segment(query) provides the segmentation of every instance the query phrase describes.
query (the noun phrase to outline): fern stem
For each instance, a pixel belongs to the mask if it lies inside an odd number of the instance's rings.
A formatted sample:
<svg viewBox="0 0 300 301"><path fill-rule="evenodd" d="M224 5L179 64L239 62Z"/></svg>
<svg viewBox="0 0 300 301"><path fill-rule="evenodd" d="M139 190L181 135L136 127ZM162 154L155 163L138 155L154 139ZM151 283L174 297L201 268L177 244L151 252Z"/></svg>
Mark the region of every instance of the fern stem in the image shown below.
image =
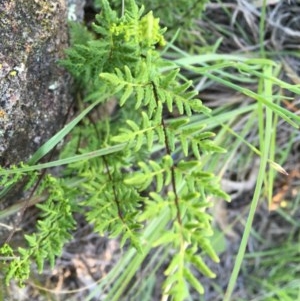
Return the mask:
<svg viewBox="0 0 300 301"><path fill-rule="evenodd" d="M115 185L113 179L111 172L110 172L108 163L105 156L102 157L106 169L109 180L112 184L112 189L114 197L115 198L113 198L117 208L119 218L120 218L123 223L125 223L123 216L123 214L121 210L120 203L118 199L118 198Z"/></svg>
<svg viewBox="0 0 300 301"><path fill-rule="evenodd" d="M177 191L175 176L175 168L174 163L171 167L171 181L172 189L174 193L175 197L174 201L176 208L176 209L177 215L176 213L177 220L180 226L182 225L181 212L180 213L179 199ZM167 155L171 156L172 154L170 146L170 144L167 133L167 127L164 120L163 116L161 116L161 125L163 130L165 142L165 146ZM158 107L159 98L156 85L152 80L151 84L153 88L154 97L157 105Z"/></svg>

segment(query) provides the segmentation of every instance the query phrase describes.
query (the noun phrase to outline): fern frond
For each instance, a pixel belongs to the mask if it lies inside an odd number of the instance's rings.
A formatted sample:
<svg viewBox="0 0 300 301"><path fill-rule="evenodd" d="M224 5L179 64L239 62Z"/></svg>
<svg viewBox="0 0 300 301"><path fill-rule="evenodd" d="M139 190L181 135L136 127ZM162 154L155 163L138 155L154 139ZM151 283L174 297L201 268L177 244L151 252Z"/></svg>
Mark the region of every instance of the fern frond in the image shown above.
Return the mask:
<svg viewBox="0 0 300 301"><path fill-rule="evenodd" d="M147 189L154 181L156 185L156 192L160 192L163 188L170 184L171 180L171 168L173 164L173 161L171 157L167 155L167 156L163 157L160 165L158 162L150 160L148 163L143 162L139 162L138 165L140 167L140 171L137 172L132 175L128 176L124 181L125 184L135 186L138 190L142 191Z"/></svg>
<svg viewBox="0 0 300 301"><path fill-rule="evenodd" d="M24 174L22 173L17 173L11 174L6 172L6 169L0 166L0 176L1 174L0 181L0 187L7 187L12 185L16 183L21 180L24 176ZM19 168L15 165L13 165L9 168L12 169L14 169L12 170Z"/></svg>
<svg viewBox="0 0 300 301"><path fill-rule="evenodd" d="M91 25L93 29L96 33L101 35L110 37L110 28L111 28L113 24L118 23L119 19L115 10L112 9L107 0L101 0L101 4L102 8L101 13L96 15L95 20L96 18L96 22Z"/></svg>
<svg viewBox="0 0 300 301"><path fill-rule="evenodd" d="M128 142L129 144L134 145L134 151L139 151L144 144L146 139L147 139L148 149L150 150L151 147L153 143L154 137L154 127L149 124L147 125L150 127L142 127L138 126L135 122L131 120L127 120L127 125L128 123L129 128L121 128L120 131L121 133L111 138L111 141L114 142L120 143L124 142Z"/></svg>
<svg viewBox="0 0 300 301"><path fill-rule="evenodd" d="M129 238L131 244L139 250L141 247L139 241L139 232L143 225L137 220L140 212L139 207L144 198L140 196L136 189L123 183L123 173L121 169L126 168L126 163L119 156L119 160L114 157L107 156L101 159L96 159L96 162L91 163L79 177L88 180L80 184L79 191L84 191L84 200L80 205L90 207L86 213L86 217L89 222L94 225L95 231L102 235L109 233L110 238L120 236L123 243Z"/></svg>
<svg viewBox="0 0 300 301"><path fill-rule="evenodd" d="M199 279L194 274L196 269L208 278L215 278L216 276L205 263L198 252L200 247L195 241L193 237L193 231L195 230L187 225L187 227L177 224L173 229L172 242L163 238L158 241L158 243L170 243L178 248L178 253L174 256L165 272L167 277L164 284L165 294L174 296L174 300L185 300L189 294L187 282L202 295L204 293L204 289ZM211 252L213 248L207 247L206 251ZM205 245L204 238L202 244ZM214 259L218 256L214 254Z"/></svg>
<svg viewBox="0 0 300 301"><path fill-rule="evenodd" d="M70 201L64 197L65 193L63 188L56 178L47 175L43 181L41 190L48 189L49 197L46 203L37 205L41 210L40 219L37 224L37 232L30 235L24 235L29 247L30 248L18 248L18 258L10 262L8 267L8 271L6 275L6 283L8 284L11 279L14 278L22 283L29 275L29 270L30 260L36 262L39 272L43 271L44 264L45 260L49 261L52 268L53 268L56 256L60 255L64 244L72 237L70 231L75 227L75 222L72 216L72 210Z"/></svg>
<svg viewBox="0 0 300 301"><path fill-rule="evenodd" d="M25 165L22 161L17 167L17 165L13 165L9 168L7 169L0 166L0 198L5 197L10 190L18 183L22 182L23 186L23 190L26 191L32 188L35 184L38 178L39 174L38 172L34 171L29 172L25 173L21 171L18 170L21 168L26 168L26 163ZM16 171L12 173L11 171Z"/></svg>
<svg viewBox="0 0 300 301"><path fill-rule="evenodd" d="M226 151L217 145L211 140L209 140L215 136L215 134L211 132L201 132L206 127L204 126L200 127L188 127L181 130L179 137L183 151L185 156L190 155L189 150L190 148L195 156L199 161L201 157L201 153L213 152L222 153Z"/></svg>
<svg viewBox="0 0 300 301"><path fill-rule="evenodd" d="M145 205L145 210L140 214L139 219L140 222L145 222L154 218L159 215L159 213L169 209L173 203L173 201L167 197L164 197L160 194L153 191L149 193L149 199L146 199L144 203ZM172 234L169 231L168 234Z"/></svg>

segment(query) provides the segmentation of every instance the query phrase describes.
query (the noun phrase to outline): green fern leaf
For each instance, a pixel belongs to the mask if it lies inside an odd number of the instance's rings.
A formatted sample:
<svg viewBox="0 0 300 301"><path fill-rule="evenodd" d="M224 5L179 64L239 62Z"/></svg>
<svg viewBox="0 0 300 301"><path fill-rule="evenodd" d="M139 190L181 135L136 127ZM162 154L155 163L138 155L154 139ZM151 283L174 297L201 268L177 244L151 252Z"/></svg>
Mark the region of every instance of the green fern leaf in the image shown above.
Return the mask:
<svg viewBox="0 0 300 301"><path fill-rule="evenodd" d="M213 141L205 140L202 142L201 143L201 148L205 151L210 152L225 153L226 151L225 149L216 145Z"/></svg>
<svg viewBox="0 0 300 301"><path fill-rule="evenodd" d="M190 100L189 104L191 108L194 112L201 113L209 114L212 111L209 108L205 107L199 99L193 99L191 100Z"/></svg>
<svg viewBox="0 0 300 301"><path fill-rule="evenodd" d="M182 160L178 163L177 168L179 169L183 172L190 172L192 170L198 170L202 165L199 160L194 160L186 161Z"/></svg>
<svg viewBox="0 0 300 301"><path fill-rule="evenodd" d="M184 277L200 295L203 295L204 293L204 288L199 281L192 273L188 268L184 268L184 273L183 271Z"/></svg>
<svg viewBox="0 0 300 301"><path fill-rule="evenodd" d="M152 168L154 172L153 173L154 177L155 175L156 183L156 192L160 192L164 186L164 179L163 174L165 170L157 163L154 161L149 161L149 164Z"/></svg>
<svg viewBox="0 0 300 301"><path fill-rule="evenodd" d="M135 92L136 90L136 97L135 110L138 110L141 106L143 102L143 100L145 97L145 88L141 86L137 86Z"/></svg>
<svg viewBox="0 0 300 301"><path fill-rule="evenodd" d="M131 85L127 85L124 92L123 91L122 96L120 100L120 106L122 107L131 95L132 95L133 91L133 87Z"/></svg>
<svg viewBox="0 0 300 301"><path fill-rule="evenodd" d="M189 155L189 142L186 135L180 135L180 140L183 153L186 157Z"/></svg>
<svg viewBox="0 0 300 301"><path fill-rule="evenodd" d="M170 83L175 82L180 70L179 68L172 70L165 74L161 77L161 86L166 87L170 84Z"/></svg>
<svg viewBox="0 0 300 301"><path fill-rule="evenodd" d="M157 101L156 106L155 104L155 108L153 108L154 114L153 118L151 113L151 115L154 124L161 124L163 111L163 106L161 101ZM150 112L149 113L150 115Z"/></svg>
<svg viewBox="0 0 300 301"><path fill-rule="evenodd" d="M149 177L150 176L147 176L142 173L137 173L133 176L127 177L128 178L124 179L124 183L127 185L133 185L137 187L141 187L141 189L145 189L150 185L152 181L152 176L150 180Z"/></svg>
<svg viewBox="0 0 300 301"><path fill-rule="evenodd" d="M102 79L109 82L111 84L116 88L114 92L116 93L120 91L125 86L125 82L121 80L120 79L116 74L110 73L102 73L98 76Z"/></svg>
<svg viewBox="0 0 300 301"><path fill-rule="evenodd" d="M188 261L192 263L197 269L198 270L204 275L209 278L214 278L216 277L215 273L212 272L209 268L204 262L200 256L193 255L191 254L187 254L187 257Z"/></svg>
<svg viewBox="0 0 300 301"><path fill-rule="evenodd" d="M149 119L148 115L144 112L142 112L143 126L143 128L147 128L150 129L146 132L147 142L147 147L149 151L151 151L154 141L154 136L155 130L153 126L152 127L152 123Z"/></svg>

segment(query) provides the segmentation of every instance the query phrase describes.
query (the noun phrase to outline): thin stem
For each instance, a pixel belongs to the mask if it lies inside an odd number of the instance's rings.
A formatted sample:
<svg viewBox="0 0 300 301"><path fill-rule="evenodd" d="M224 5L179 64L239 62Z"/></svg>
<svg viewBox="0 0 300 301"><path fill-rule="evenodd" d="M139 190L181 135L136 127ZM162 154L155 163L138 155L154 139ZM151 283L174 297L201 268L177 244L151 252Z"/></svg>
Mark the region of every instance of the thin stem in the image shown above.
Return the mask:
<svg viewBox="0 0 300 301"><path fill-rule="evenodd" d="M171 170L171 182L173 193L174 191L175 198L174 202L176 207L177 215L177 220L180 226L182 224L181 214L180 210L179 201L179 197L177 191L175 176L175 169L174 165L172 165ZM171 156L172 154L168 137L167 131L167 127L164 120L162 115L161 120L161 125L164 133L165 145L167 155ZM157 89L154 82L152 80L151 84L153 88L154 97L156 101L157 106L158 106L159 100Z"/></svg>
<svg viewBox="0 0 300 301"><path fill-rule="evenodd" d="M113 198L115 203L117 207L118 215L119 217L122 221L124 223L123 213L122 212L119 200L117 195L116 188L114 182L113 177L110 171L108 162L107 161L105 156L102 158L106 169L109 180L112 184L112 189L114 198Z"/></svg>

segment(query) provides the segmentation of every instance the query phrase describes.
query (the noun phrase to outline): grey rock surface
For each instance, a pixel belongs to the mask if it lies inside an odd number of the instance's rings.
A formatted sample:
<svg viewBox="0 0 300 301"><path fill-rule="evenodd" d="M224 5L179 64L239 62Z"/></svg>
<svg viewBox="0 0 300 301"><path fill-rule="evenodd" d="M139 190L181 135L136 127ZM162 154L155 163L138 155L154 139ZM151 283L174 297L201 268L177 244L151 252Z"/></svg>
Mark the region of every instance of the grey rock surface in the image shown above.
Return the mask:
<svg viewBox="0 0 300 301"><path fill-rule="evenodd" d="M28 159L37 149L63 126L71 101L69 90L70 82L70 77L64 70L57 65L57 61L63 57L63 51L68 45L67 12L65 0L0 0L0 7L0 165L6 167Z"/></svg>
<svg viewBox="0 0 300 301"><path fill-rule="evenodd" d="M84 0L67 0L68 12L68 20L71 21L82 22L84 18L84 6L86 5L86 1Z"/></svg>

